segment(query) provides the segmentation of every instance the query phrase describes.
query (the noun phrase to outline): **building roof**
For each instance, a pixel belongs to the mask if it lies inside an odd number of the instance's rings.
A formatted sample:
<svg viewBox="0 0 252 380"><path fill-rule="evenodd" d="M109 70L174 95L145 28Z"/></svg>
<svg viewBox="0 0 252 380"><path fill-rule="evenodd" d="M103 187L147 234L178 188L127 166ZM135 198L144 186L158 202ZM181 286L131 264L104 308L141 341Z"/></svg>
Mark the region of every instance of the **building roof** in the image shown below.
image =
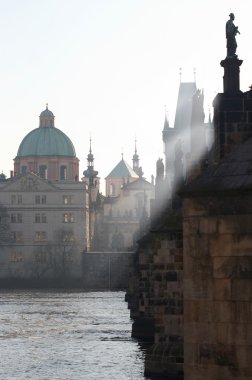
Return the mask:
<svg viewBox="0 0 252 380"><path fill-rule="evenodd" d="M231 191L252 190L252 139L248 139L245 143L241 144L239 148L230 154L218 164L212 165L205 170L202 175L197 178L187 185L182 191L182 195L192 195L200 193L207 193Z"/></svg>
<svg viewBox="0 0 252 380"><path fill-rule="evenodd" d="M130 177L135 178L139 178L139 177L130 166L130 165L125 162L123 158L114 168L106 178L126 178Z"/></svg>
<svg viewBox="0 0 252 380"><path fill-rule="evenodd" d="M147 179L141 178L137 178L137 179L129 183L126 183L123 187L123 189L132 190L154 190L155 186L146 180Z"/></svg>

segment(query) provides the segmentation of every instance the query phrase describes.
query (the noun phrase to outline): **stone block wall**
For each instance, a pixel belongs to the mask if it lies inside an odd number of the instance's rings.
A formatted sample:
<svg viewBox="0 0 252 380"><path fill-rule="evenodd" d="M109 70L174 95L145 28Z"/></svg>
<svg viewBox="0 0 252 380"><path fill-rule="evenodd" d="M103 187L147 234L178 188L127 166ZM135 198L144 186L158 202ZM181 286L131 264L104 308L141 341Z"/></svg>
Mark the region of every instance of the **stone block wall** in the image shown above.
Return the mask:
<svg viewBox="0 0 252 380"><path fill-rule="evenodd" d="M198 197L184 200L183 210L184 216L184 351L185 361L184 368L186 380L196 380L211 379L220 380L225 379L234 380L252 379L251 353L252 341L252 218L251 195L247 194L224 196Z"/></svg>
<svg viewBox="0 0 252 380"><path fill-rule="evenodd" d="M174 215L167 213L161 226L157 230L149 232L139 243L138 249L136 253L129 280L129 295L128 299L132 317L135 319L132 330L132 335L141 340L151 343L146 353L145 368L146 375L165 376L176 376L177 379L182 378L183 372L183 285L182 281L183 269L183 254L181 225L181 215Z"/></svg>

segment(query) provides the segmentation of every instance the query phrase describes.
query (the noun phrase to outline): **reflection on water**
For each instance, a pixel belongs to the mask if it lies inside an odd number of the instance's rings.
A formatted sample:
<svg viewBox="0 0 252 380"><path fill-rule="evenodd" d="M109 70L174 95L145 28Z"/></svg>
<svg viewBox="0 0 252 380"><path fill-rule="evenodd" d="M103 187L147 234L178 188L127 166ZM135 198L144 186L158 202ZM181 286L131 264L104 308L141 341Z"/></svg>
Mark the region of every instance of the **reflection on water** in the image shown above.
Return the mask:
<svg viewBox="0 0 252 380"><path fill-rule="evenodd" d="M105 379L110 380L138 380L145 379L143 372L143 354L138 345L131 337L131 323L123 292L55 292L33 291L1 291L0 296L0 355L1 359L0 374L0 379L7 380L80 380L84 379L91 380Z"/></svg>

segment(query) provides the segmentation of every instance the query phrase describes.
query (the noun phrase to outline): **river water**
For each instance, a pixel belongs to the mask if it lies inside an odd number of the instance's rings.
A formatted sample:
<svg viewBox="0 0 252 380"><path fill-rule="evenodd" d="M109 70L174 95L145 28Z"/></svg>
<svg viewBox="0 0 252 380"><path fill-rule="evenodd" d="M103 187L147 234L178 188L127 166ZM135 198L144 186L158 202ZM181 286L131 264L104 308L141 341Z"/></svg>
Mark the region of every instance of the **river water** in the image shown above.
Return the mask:
<svg viewBox="0 0 252 380"><path fill-rule="evenodd" d="M144 366L144 355L137 342L131 338L131 322L123 292L91 292L1 291L0 296L0 380L7 380L105 380L137 380L146 379L143 374Z"/></svg>

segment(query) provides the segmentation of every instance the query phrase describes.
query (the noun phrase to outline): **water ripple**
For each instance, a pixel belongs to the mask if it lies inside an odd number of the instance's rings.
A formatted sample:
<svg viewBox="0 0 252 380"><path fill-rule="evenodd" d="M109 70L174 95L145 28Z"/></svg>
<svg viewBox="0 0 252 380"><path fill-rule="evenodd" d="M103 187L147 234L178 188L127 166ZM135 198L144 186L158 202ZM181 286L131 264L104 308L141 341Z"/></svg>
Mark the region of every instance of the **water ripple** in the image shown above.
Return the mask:
<svg viewBox="0 0 252 380"><path fill-rule="evenodd" d="M92 292L88 293L80 292L8 291L1 291L0 296L0 352L1 358L0 379L7 380L125 380L138 380L145 379L143 372L143 354L138 345L131 337L131 324L123 292Z"/></svg>

